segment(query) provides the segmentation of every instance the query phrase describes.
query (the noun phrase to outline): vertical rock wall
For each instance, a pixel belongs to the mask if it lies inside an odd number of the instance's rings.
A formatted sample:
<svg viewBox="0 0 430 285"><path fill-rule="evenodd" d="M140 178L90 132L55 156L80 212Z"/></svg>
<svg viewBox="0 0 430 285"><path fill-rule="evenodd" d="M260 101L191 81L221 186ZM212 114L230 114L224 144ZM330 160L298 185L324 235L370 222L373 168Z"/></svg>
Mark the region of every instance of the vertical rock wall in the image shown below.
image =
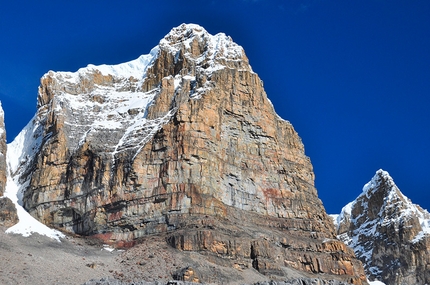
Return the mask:
<svg viewBox="0 0 430 285"><path fill-rule="evenodd" d="M106 75L103 70L86 69L74 74L49 73L42 78L39 94L39 109L33 125L38 135L37 151L31 161L27 160L25 169L15 172L28 186L24 194L23 202L26 209L45 224L78 234L95 236L109 243L128 247L148 234L166 234L166 242L180 250L203 251L238 260L239 264L248 264L263 273L283 276L283 266L313 273L322 273L358 284L365 282L363 269L350 250L335 238L333 223L327 215L315 189L312 166L299 137L290 123L278 117L264 90L261 79L252 70L242 49L223 34L212 36L197 25L183 25L172 30L160 43L150 62L141 78ZM149 98L146 106L137 104L137 99ZM125 101L132 102L120 108Z"/></svg>

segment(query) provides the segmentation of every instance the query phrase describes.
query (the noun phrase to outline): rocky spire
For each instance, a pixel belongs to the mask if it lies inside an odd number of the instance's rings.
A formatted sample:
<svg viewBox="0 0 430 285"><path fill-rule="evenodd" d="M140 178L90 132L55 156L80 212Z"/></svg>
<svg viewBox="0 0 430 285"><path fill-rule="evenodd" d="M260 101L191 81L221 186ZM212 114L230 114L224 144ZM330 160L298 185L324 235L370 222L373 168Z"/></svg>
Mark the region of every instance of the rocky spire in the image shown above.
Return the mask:
<svg viewBox="0 0 430 285"><path fill-rule="evenodd" d="M430 247L430 214L419 206L412 203L399 189L388 172L379 169L373 178L364 186L363 191L355 200L343 208L338 220L338 233L340 238L353 248L357 256L364 263L367 274L371 280L377 279L388 284L427 284L430 280L430 275L428 269L430 265L430 258L428 254Z"/></svg>

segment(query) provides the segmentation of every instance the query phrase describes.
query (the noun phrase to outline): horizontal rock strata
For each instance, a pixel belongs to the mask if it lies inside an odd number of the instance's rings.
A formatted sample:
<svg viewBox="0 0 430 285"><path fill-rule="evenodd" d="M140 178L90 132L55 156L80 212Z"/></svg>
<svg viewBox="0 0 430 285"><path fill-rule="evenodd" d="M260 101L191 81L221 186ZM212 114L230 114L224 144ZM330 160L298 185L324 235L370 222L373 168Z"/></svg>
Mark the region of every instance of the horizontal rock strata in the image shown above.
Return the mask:
<svg viewBox="0 0 430 285"><path fill-rule="evenodd" d="M166 241L172 246L183 251L204 251L227 258L243 260L261 273L282 276L282 265L311 273L322 273L358 284L365 282L363 269L351 250L335 239L334 227L317 195L312 167L299 137L291 124L278 116L267 97L261 80L252 70L243 49L223 34L213 36L197 25L182 25L170 32L151 53L127 64L84 68L74 73L46 73L39 88L38 111L32 123L32 141L23 144L36 151L34 156L16 162L13 172L25 186L23 205L35 217L47 225L82 235L90 235L117 246L129 247L148 235L167 233Z"/></svg>

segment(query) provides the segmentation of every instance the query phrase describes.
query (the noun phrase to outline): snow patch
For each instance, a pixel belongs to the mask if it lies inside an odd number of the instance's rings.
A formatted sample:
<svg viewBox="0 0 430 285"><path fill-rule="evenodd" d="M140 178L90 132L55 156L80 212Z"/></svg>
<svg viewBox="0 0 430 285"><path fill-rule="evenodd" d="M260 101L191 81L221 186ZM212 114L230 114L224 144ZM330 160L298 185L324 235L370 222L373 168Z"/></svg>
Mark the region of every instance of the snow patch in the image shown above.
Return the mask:
<svg viewBox="0 0 430 285"><path fill-rule="evenodd" d="M42 140L42 132L41 123L36 115L9 145L7 145L7 155L8 173L7 182L4 196L9 198L15 205L19 221L17 224L7 229L5 233L11 233L20 234L26 237L30 236L33 233L37 233L54 239L58 241L65 236L59 231L52 229L41 223L31 216L22 206L22 201L23 191L29 181L27 181L20 184L17 180L21 171L23 171L35 156L38 150L39 151ZM14 174L15 179L11 178Z"/></svg>
<svg viewBox="0 0 430 285"><path fill-rule="evenodd" d="M111 75L118 78L130 78L132 77L137 80L142 80L146 76L146 72L148 68L158 56L159 51L159 47L157 46L151 50L149 54L143 55L136 59L131 61L114 65L96 65L90 64L86 67L82 68L75 72L55 72L51 71L47 74L54 74L63 81L75 84L79 83L82 77L89 73L96 73L98 72L105 76Z"/></svg>
<svg viewBox="0 0 430 285"><path fill-rule="evenodd" d="M9 176L7 180L6 190L4 196L9 198L14 203L17 210L17 214L20 221L15 225L7 229L6 233L20 234L25 237L27 237L34 233L39 233L37 234L43 235L61 242L60 238L65 238L65 235L58 231L50 228L38 221L34 218L18 203L18 199L17 194L20 190L20 185L18 184Z"/></svg>
<svg viewBox="0 0 430 285"><path fill-rule="evenodd" d="M368 281L369 285L386 285L386 284L380 281L376 280L374 281Z"/></svg>
<svg viewBox="0 0 430 285"><path fill-rule="evenodd" d="M329 214L329 217L332 219L336 229L337 229L339 225L338 223L338 219L340 215L338 214Z"/></svg>
<svg viewBox="0 0 430 285"><path fill-rule="evenodd" d="M112 252L116 249L114 248L113 248L108 245L104 244L102 250L105 250L109 252Z"/></svg>

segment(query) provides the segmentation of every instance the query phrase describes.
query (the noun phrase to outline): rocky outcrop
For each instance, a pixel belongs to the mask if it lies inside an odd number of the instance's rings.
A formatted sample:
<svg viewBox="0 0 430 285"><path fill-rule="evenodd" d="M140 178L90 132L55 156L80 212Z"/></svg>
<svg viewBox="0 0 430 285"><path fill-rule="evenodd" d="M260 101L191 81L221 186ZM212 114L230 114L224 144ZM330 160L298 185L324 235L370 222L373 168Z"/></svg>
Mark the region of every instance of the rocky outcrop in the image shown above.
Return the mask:
<svg viewBox="0 0 430 285"><path fill-rule="evenodd" d="M212 37L201 27L194 25L181 25L170 32L150 53L131 62L114 66L89 66L74 73L46 73L39 88L38 111L28 128L14 143L25 150L11 163L13 176L18 176L24 191L23 206L35 217L47 225L82 235L90 235L117 246L131 246L147 235L165 233L168 244L183 251L204 251L217 256L239 260L236 266L249 266L264 274L283 276L283 267L290 267L306 272L323 274L358 284L365 282L363 269L351 250L335 238L333 223L327 215L314 187L314 174L301 140L290 123L278 117L265 93L262 82L252 70L243 49L222 33Z"/></svg>
<svg viewBox="0 0 430 285"><path fill-rule="evenodd" d="M430 214L419 206L414 204L402 194L388 173L382 170L378 170L372 180L364 186L362 194L355 200L344 207L341 214L337 219L339 237L354 249L357 256L363 263L370 280L380 280L387 284L430 284Z"/></svg>
<svg viewBox="0 0 430 285"><path fill-rule="evenodd" d="M0 197L0 226L9 227L13 226L14 225L19 221L17 213L17 210L14 204L9 198L5 197Z"/></svg>
<svg viewBox="0 0 430 285"><path fill-rule="evenodd" d="M7 177L6 152L7 150L6 139L6 134L4 122L4 114L0 101L0 197L4 195L6 185Z"/></svg>

